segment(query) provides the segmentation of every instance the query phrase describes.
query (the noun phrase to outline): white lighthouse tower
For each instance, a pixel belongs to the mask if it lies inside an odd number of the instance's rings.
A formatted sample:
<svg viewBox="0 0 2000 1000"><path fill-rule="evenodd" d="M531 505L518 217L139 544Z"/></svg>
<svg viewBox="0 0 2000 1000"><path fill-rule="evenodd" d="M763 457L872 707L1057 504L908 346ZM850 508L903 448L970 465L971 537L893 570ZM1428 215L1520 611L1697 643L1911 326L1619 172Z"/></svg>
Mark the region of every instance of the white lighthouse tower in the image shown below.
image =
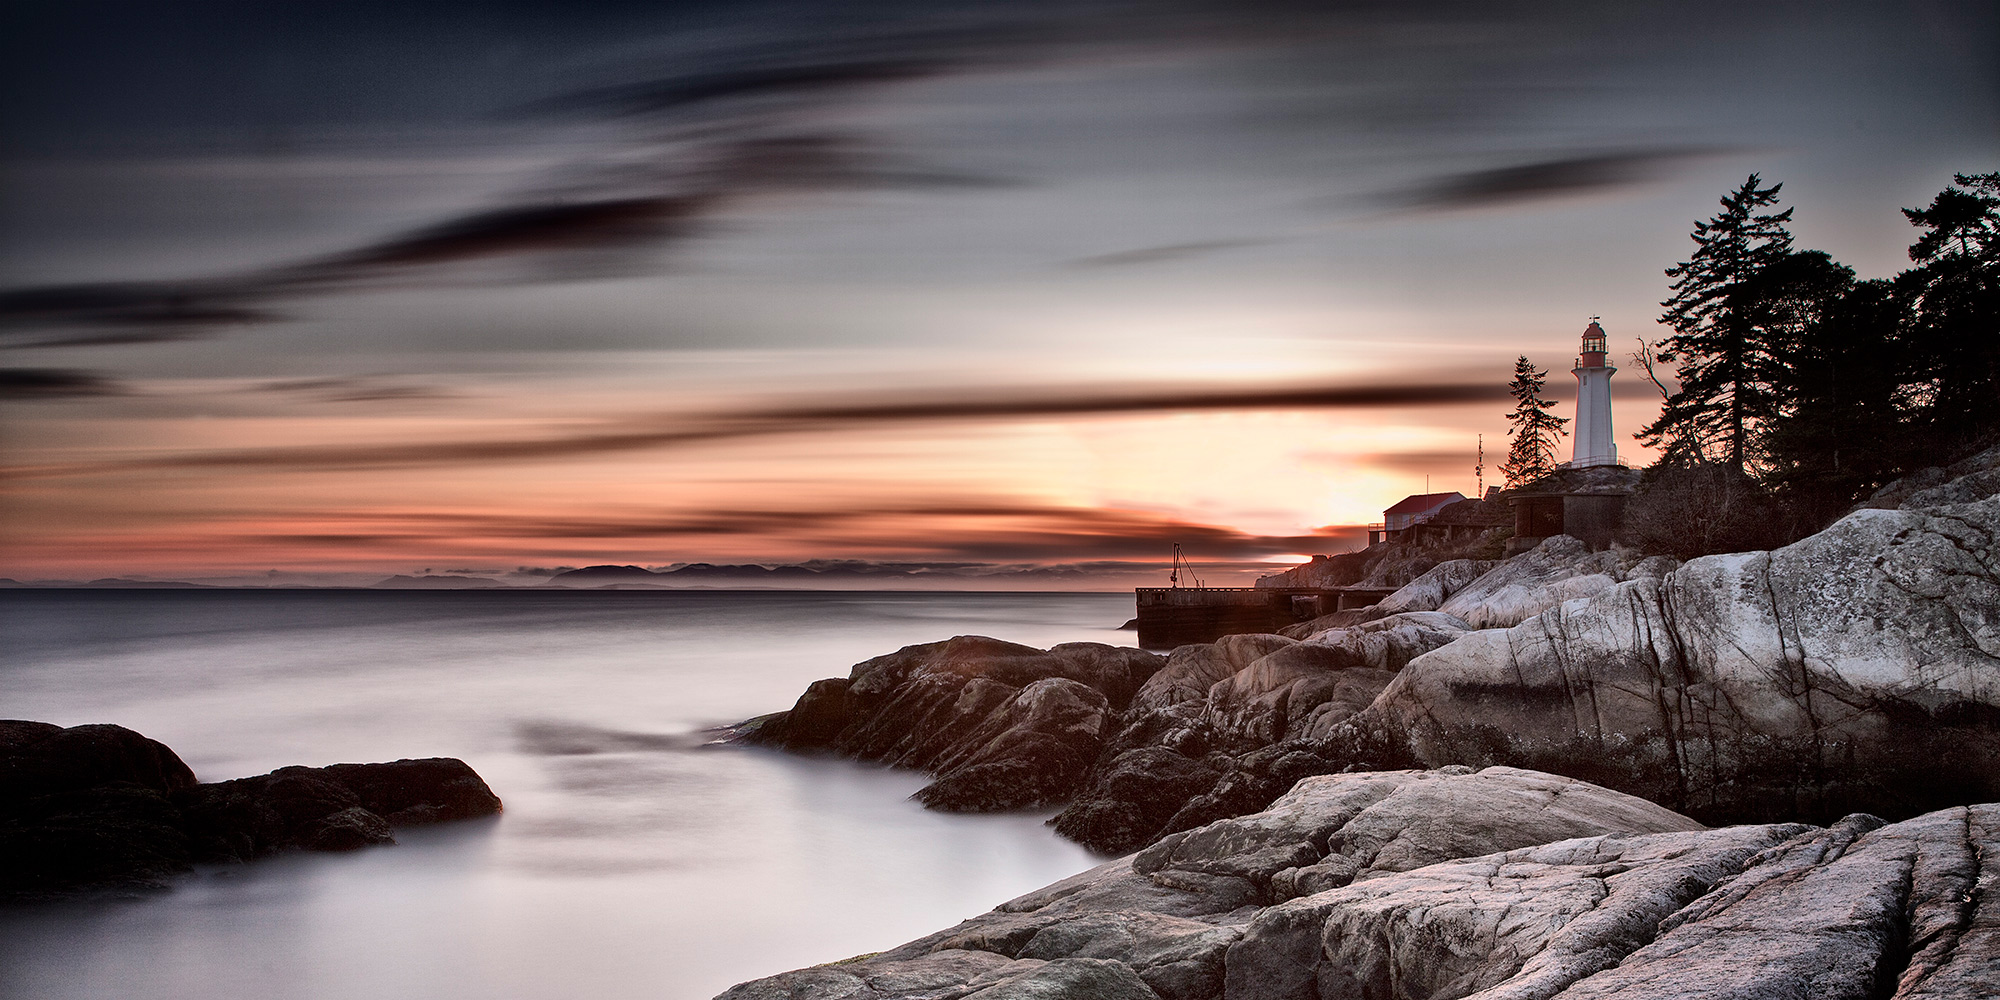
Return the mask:
<svg viewBox="0 0 2000 1000"><path fill-rule="evenodd" d="M1580 468L1619 464L1612 430L1610 380L1616 369L1606 364L1605 333L1594 317L1582 336L1580 354L1573 372L1579 382L1574 432L1574 452L1569 467Z"/></svg>

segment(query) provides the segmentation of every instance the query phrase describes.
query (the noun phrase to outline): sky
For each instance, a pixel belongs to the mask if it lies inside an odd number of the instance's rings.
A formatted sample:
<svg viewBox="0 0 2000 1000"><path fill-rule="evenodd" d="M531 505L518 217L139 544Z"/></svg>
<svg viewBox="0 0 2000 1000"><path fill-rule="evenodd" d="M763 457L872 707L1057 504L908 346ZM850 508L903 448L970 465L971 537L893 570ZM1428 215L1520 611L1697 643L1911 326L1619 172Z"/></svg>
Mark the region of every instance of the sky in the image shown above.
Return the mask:
<svg viewBox="0 0 2000 1000"><path fill-rule="evenodd" d="M1550 371L1551 394L1569 404L1577 336L1594 316L1610 334L1620 454L1645 465L1651 454L1629 436L1657 411L1658 395L1625 360L1655 322L1692 224L1752 172L1782 184L1797 240L1875 278L1904 268L1913 231L1897 209L1923 205L1957 173L2000 170L2000 17L1989 5L1933 3L890 2L373 2L369 0L0 0L0 575L17 580L138 578L305 584L455 572L529 583L570 565L852 561L894 565L967 586L1125 586L1150 580L1178 543L1220 584L1357 544L1381 510L1412 492L1473 491L1481 439L1488 486L1506 449L1505 384L1520 353Z"/></svg>

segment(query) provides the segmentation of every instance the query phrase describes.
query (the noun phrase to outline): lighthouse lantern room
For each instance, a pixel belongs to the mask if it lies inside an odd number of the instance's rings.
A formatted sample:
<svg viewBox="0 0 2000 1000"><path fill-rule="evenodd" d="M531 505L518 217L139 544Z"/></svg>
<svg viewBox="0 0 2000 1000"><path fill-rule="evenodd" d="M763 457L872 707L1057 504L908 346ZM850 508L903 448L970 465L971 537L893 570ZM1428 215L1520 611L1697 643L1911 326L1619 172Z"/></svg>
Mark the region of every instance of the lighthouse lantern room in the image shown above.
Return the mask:
<svg viewBox="0 0 2000 1000"><path fill-rule="evenodd" d="M1610 379L1617 369L1606 364L1606 335L1594 316L1582 337L1579 356L1573 371L1579 382L1575 421L1573 458L1567 467L1580 468L1620 464L1612 432Z"/></svg>

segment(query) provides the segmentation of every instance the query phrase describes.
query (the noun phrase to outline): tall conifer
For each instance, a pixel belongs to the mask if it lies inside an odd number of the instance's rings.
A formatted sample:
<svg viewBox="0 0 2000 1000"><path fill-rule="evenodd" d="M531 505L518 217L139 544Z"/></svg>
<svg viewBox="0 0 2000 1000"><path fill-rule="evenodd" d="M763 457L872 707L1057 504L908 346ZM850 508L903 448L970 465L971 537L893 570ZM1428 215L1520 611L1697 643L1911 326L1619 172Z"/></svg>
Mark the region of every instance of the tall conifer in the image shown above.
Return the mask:
<svg viewBox="0 0 2000 1000"><path fill-rule="evenodd" d="M2000 434L2000 173L1954 175L1955 185L1940 193L1927 208L1903 210L1913 225L1925 230L1908 252L1917 265L1894 279L1898 291L1910 312L1906 346L1916 421L1927 444L1948 455L1979 446Z"/></svg>
<svg viewBox="0 0 2000 1000"><path fill-rule="evenodd" d="M1556 417L1546 411L1556 404L1542 397L1548 372L1536 369L1526 356L1518 356L1513 380L1508 388L1518 404L1508 417L1511 426L1512 442L1508 457L1501 467L1509 487L1519 486L1555 471L1557 446L1568 418Z"/></svg>
<svg viewBox="0 0 2000 1000"><path fill-rule="evenodd" d="M1692 236L1697 248L1688 260L1666 271L1674 294L1665 303L1661 322L1676 331L1661 343L1660 360L1675 362L1681 388L1667 400L1659 418L1638 433L1638 440L1651 445L1666 444L1666 459L1683 462L1708 460L1711 447L1719 447L1728 466L1743 473L1754 456L1753 435L1775 407L1770 387L1777 362L1773 348L1759 330L1746 293L1762 271L1791 254L1792 237L1786 228L1793 211L1758 214L1776 203L1782 184L1760 187L1761 177L1753 173L1740 188L1721 200L1722 211L1710 220L1696 223Z"/></svg>

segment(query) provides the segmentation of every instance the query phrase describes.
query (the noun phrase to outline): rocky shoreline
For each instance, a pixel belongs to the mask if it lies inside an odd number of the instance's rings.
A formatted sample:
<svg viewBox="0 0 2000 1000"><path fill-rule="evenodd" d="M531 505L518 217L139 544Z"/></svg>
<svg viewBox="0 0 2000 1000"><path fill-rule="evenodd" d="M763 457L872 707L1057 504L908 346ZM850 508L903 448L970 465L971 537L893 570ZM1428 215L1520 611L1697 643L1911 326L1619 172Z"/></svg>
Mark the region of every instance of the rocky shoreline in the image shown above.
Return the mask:
<svg viewBox="0 0 2000 1000"><path fill-rule="evenodd" d="M159 888L197 863L241 862L284 850L342 851L394 842L392 828L497 814L502 802L468 765L454 758L407 759L383 763L281 768L264 775L202 784L171 748L118 725L61 726L20 720L0 720L0 899L33 900L95 891L126 892Z"/></svg>
<svg viewBox="0 0 2000 1000"><path fill-rule="evenodd" d="M931 808L977 811L1063 806L1055 830L1105 854L1137 853L962 925L1021 927L1027 912L1060 919L1029 934L950 931L839 969L806 970L739 987L730 997L1130 996L1193 1000L1219 997L1990 996L2000 992L1994 839L2000 799L2000 447L1890 489L1819 533L1777 550L1674 560L1557 537L1510 559L1400 560L1411 579L1381 604L1276 635L1237 635L1160 654L1086 643L1039 650L972 636L905 648L813 685L792 710L742 723L734 740L923 769L937 778L916 796ZM1410 822L1483 830L1496 824L1473 779L1505 783L1566 782L1556 794L1607 812L1588 826L1462 839L1385 869L1346 850L1340 821L1314 820L1279 853L1248 830L1291 824L1308 799L1359 787L1457 788ZM1436 904L1471 923L1397 925L1385 915L1450 889ZM1612 909L1609 875L1576 875L1576 864L1628 871L1646 899ZM1496 926L1539 920L1548 933L1501 961ZM1632 801L1680 825L1655 829L1627 823L1609 803ZM1190 868L1158 861L1191 841L1216 845ZM1530 866L1489 906L1474 891L1522 865ZM1296 938L1255 960L1277 920ZM1435 935L1398 958L1383 952L1411 935ZM1715 855L1698 873L1672 858Z"/></svg>
<svg viewBox="0 0 2000 1000"><path fill-rule="evenodd" d="M1322 775L1302 780L1267 810L1207 825L1008 902L981 916L884 952L740 984L718 1000L1022 1000L1057 997L1099 1000L1379 1000L1698 997L1968 1000L1993 996L2000 970L2000 804L1954 807L1893 824L1862 814L1829 825L1765 824L1713 829L1634 797L1552 774L1496 767Z"/></svg>

